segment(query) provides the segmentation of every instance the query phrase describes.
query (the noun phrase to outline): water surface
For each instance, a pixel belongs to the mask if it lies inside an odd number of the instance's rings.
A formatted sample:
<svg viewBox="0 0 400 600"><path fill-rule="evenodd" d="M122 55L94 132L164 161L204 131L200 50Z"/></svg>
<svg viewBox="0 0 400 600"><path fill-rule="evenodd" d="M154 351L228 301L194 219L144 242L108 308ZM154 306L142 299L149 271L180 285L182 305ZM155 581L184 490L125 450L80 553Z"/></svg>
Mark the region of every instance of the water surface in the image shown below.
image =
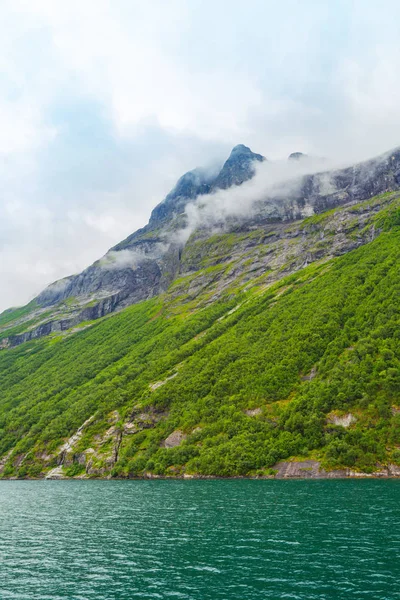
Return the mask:
<svg viewBox="0 0 400 600"><path fill-rule="evenodd" d="M296 599L347 599L396 600L400 595L400 480L286 481L214 480L206 481L0 481L0 599L76 600L175 599L211 600Z"/></svg>

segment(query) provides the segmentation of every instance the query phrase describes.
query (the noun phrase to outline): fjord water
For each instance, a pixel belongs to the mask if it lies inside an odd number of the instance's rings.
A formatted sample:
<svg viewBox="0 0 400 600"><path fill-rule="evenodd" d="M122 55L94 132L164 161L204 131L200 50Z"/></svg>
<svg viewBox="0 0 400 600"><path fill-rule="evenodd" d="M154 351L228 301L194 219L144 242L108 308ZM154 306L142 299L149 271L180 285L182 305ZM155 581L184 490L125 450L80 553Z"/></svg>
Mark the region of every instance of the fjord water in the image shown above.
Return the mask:
<svg viewBox="0 0 400 600"><path fill-rule="evenodd" d="M400 597L400 480L292 481L205 480L197 481L0 481L0 599L83 600L163 599L168 598L205 600L296 599L309 600L363 598L394 600Z"/></svg>

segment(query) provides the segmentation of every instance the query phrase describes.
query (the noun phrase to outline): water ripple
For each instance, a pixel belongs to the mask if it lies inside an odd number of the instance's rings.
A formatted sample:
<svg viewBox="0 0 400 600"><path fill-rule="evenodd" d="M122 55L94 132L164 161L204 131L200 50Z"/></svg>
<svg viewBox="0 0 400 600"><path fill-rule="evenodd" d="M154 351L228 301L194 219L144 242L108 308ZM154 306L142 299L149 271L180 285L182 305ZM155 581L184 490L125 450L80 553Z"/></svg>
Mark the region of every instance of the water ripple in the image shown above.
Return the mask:
<svg viewBox="0 0 400 600"><path fill-rule="evenodd" d="M322 600L362 599L371 600L400 600L400 481L233 481L86 481L0 482L0 600L126 600L130 599L239 600L267 599Z"/></svg>

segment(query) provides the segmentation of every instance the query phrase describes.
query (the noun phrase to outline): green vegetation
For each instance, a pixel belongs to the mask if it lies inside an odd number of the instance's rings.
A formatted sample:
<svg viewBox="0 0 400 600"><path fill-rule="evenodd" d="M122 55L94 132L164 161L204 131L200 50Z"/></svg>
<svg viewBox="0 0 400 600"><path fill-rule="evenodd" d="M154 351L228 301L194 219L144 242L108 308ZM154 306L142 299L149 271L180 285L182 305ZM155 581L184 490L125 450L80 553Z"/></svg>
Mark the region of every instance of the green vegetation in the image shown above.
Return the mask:
<svg viewBox="0 0 400 600"><path fill-rule="evenodd" d="M265 235L264 230L256 230L250 233L223 233L215 234L205 239L197 239L194 233L183 251L182 260L183 270L188 271L205 267L211 268L214 266L219 266L219 263L227 258L239 245L243 241L247 241L251 238L255 243L260 242Z"/></svg>
<svg viewBox="0 0 400 600"><path fill-rule="evenodd" d="M15 321L28 315L33 311L36 307L35 301L30 302L30 303L23 307L14 308L8 309L4 311L0 314L0 329Z"/></svg>
<svg viewBox="0 0 400 600"><path fill-rule="evenodd" d="M192 303L168 294L131 307L70 336L54 340L43 338L0 352L0 457L8 455L2 476L36 477L58 465L61 445L89 419L63 467L66 475L81 476L86 470L82 457L86 454L89 475L139 476L148 471L160 475L198 474L227 476L257 474L273 476L277 461L299 456L318 458L326 468L351 467L368 473L389 462L400 464L400 222L397 204L383 207L375 222L383 231L374 241L323 264L315 263L263 289L254 287L245 292L230 289L217 301ZM207 249L208 256L217 256L231 247L232 234L226 241L215 235L216 250ZM347 428L332 423L331 415L348 415L355 417ZM182 442L175 447L163 447L167 436L179 430ZM220 267L206 267L207 273L218 272Z"/></svg>
<svg viewBox="0 0 400 600"><path fill-rule="evenodd" d="M38 316L28 320L23 319L21 323L8 327L2 331L0 329L0 341L5 338L11 337L13 336L30 330L42 323L45 323L47 318L51 316L52 312L51 311L41 312ZM29 315L32 310L32 308L28 311L25 312L26 306L20 309L16 309L17 313L19 316L18 318ZM13 322L16 318L14 315Z"/></svg>

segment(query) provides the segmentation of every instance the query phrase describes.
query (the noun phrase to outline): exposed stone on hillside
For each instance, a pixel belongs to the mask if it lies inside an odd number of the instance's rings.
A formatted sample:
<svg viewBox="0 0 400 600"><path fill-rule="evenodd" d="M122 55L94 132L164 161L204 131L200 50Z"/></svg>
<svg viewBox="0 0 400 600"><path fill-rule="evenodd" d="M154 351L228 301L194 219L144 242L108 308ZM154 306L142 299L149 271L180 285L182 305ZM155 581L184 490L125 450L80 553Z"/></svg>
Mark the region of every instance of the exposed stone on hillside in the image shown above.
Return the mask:
<svg viewBox="0 0 400 600"><path fill-rule="evenodd" d="M287 274L313 262L349 251L375 238L374 228L362 229L375 208L349 218L353 204L380 193L400 189L400 149L346 169L304 176L268 193L256 203L249 214L227 220L223 232L244 233L244 242L232 249L233 267L221 280L221 274L210 272L193 282L190 294L194 295L211 284L217 283L217 295L238 276L245 282L270 271L274 272L270 280L276 280L279 274ZM203 227L185 244L177 233L186 225L185 209L188 203L219 190L242 184L253 176L257 165L266 159L240 144L235 147L219 173L211 173L197 169L183 176L172 191L154 211L148 225L114 247L107 255L79 274L56 282L44 290L36 299L37 308L51 311L44 322L34 325L24 332L2 337L0 344L4 348L51 334L57 334L73 329L82 322L94 320L133 304L165 292L178 277L201 267L198 260L187 261L188 251L199 236L210 237L210 231ZM288 224L342 205L350 207L326 228L315 223L308 229L298 225L289 230ZM248 233L257 229L265 231L265 240L250 239ZM314 230L319 230L320 240L313 238ZM219 262L229 260L226 256L217 258ZM58 308L63 304L62 315ZM251 250L252 256L245 255Z"/></svg>
<svg viewBox="0 0 400 600"><path fill-rule="evenodd" d="M351 425L357 421L356 417L350 413L346 413L348 414L341 415L331 414L327 416L327 422L334 425L339 426L346 428L350 427Z"/></svg>
<svg viewBox="0 0 400 600"><path fill-rule="evenodd" d="M92 422L94 417L92 416L87 419L69 439L60 447L59 452L58 463L63 464L67 455L71 452L79 441L82 436L84 429Z"/></svg>
<svg viewBox="0 0 400 600"><path fill-rule="evenodd" d="M6 347L69 329L83 321L97 319L126 306L154 296L166 290L179 271L180 244L174 241L174 232L180 227L179 222L174 222L184 211L187 204L199 196L210 193L218 189L238 185L251 178L254 173L253 163L265 160L261 155L253 153L247 146L239 145L234 148L230 156L218 173L197 168L181 177L176 186L153 211L148 225L130 236L112 249L108 254L78 275L65 278L48 286L36 299L38 305L44 307L54 307L61 302L73 298L90 300L95 299L90 305L64 319L52 320L2 343Z"/></svg>
<svg viewBox="0 0 400 600"><path fill-rule="evenodd" d="M11 448L11 450L4 455L4 456L0 458L0 475L2 474L7 463L13 452L13 448Z"/></svg>
<svg viewBox="0 0 400 600"><path fill-rule="evenodd" d="M255 409L251 409L245 410L245 414L248 416L252 417L260 415L262 413L262 409L260 408L253 408Z"/></svg>
<svg viewBox="0 0 400 600"><path fill-rule="evenodd" d="M255 166L256 162L262 162L266 160L262 155L253 153L247 146L241 144L234 147L229 157L218 175L212 185L212 189L226 189L234 185L239 185L252 178L255 172Z"/></svg>
<svg viewBox="0 0 400 600"><path fill-rule="evenodd" d="M313 460L304 460L306 461L280 462L274 468L277 472L275 477L278 479L299 478L311 478L315 479L322 478L336 478L347 477L346 469L327 472L320 468L320 462Z"/></svg>
<svg viewBox="0 0 400 600"><path fill-rule="evenodd" d="M154 391L160 387L164 385L169 381L176 377L178 374L177 372L168 377L163 380L159 381L149 385L151 391Z"/></svg>
<svg viewBox="0 0 400 600"><path fill-rule="evenodd" d="M355 471L349 468L327 471L322 468L319 461L311 460L304 460L306 461L280 462L273 468L278 472L274 475L276 479L327 479L350 478L373 478L377 477L381 478L396 477L400 477L400 466L390 464L386 467L377 467L376 471L372 473L367 473Z"/></svg>
<svg viewBox="0 0 400 600"><path fill-rule="evenodd" d="M166 448L173 448L178 446L185 440L187 436L182 431L178 430L177 430L173 432L172 432L165 440L162 445Z"/></svg>
<svg viewBox="0 0 400 600"><path fill-rule="evenodd" d="M302 159L307 158L307 155L301 152L294 152L289 155L288 160L298 161Z"/></svg>
<svg viewBox="0 0 400 600"><path fill-rule="evenodd" d="M214 176L205 170L199 169L195 169L182 176L178 181L175 187L158 206L154 208L151 214L149 225L156 226L161 224L175 215L182 213L188 202L195 199L198 196L210 193L211 192Z"/></svg>
<svg viewBox="0 0 400 600"><path fill-rule="evenodd" d="M54 479L58 480L61 479L65 479L66 477L63 471L62 466L57 466L49 471L45 477L45 479Z"/></svg>
<svg viewBox="0 0 400 600"><path fill-rule="evenodd" d="M309 374L300 377L304 381L312 381L316 375L317 372L315 367L313 367L310 372Z"/></svg>
<svg viewBox="0 0 400 600"><path fill-rule="evenodd" d="M332 214L293 223L264 224L254 229L240 229L226 236L208 238L205 233L199 234L186 246L182 254L181 262L184 273L176 284L171 287L169 293L174 298L181 298L184 294L188 301L196 299L207 291L211 301L215 301L233 285L244 285L265 287L270 285L287 275L297 271L312 263L323 262L348 252L371 241L379 234L373 223L374 215L387 203L391 202L394 198L387 198L378 201L346 206ZM316 372L312 371L302 377L311 380Z"/></svg>

